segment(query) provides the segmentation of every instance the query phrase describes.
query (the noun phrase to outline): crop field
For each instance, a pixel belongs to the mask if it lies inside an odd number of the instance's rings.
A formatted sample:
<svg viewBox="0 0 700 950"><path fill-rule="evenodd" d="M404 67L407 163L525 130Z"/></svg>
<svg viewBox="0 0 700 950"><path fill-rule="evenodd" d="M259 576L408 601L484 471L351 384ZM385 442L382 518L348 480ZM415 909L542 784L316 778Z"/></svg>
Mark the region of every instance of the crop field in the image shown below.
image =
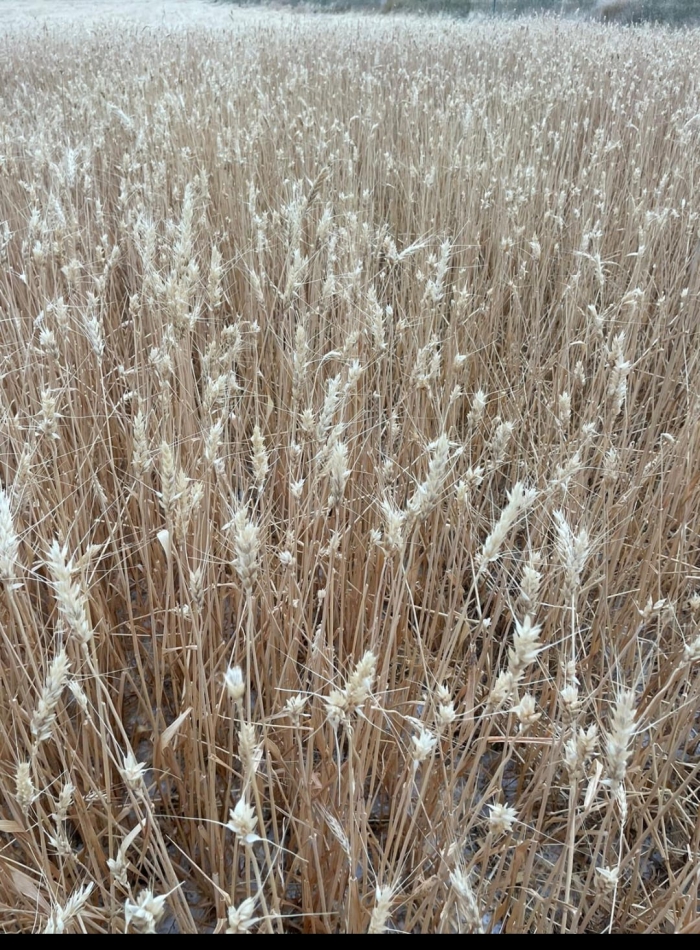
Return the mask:
<svg viewBox="0 0 700 950"><path fill-rule="evenodd" d="M10 933L700 933L700 32L544 18L507 21L237 10L198 2L91 4L0 3L0 218L0 931Z"/></svg>

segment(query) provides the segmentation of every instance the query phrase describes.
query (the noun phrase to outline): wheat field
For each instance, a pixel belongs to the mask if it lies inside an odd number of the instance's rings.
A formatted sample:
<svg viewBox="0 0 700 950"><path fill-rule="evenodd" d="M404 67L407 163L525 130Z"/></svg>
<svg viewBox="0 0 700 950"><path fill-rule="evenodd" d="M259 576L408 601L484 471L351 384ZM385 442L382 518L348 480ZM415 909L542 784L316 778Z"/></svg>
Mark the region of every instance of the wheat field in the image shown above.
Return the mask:
<svg viewBox="0 0 700 950"><path fill-rule="evenodd" d="M700 326L700 33L541 19L511 22L230 12L194 3L195 16L146 21L62 18L5 25L0 43L0 930L9 933L698 933L699 925L700 806Z"/></svg>

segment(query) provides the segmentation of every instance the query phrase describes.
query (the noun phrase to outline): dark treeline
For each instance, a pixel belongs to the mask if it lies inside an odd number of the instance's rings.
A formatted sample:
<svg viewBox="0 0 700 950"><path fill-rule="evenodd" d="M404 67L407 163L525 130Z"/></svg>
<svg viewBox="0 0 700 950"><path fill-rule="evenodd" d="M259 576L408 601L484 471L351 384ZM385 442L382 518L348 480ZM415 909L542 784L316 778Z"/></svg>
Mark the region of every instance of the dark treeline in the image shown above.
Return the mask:
<svg viewBox="0 0 700 950"><path fill-rule="evenodd" d="M557 14L565 16L588 16L605 21L627 24L653 22L680 26L700 23L700 0L276 0L275 5L308 7L338 11L353 9L379 9L385 12L402 11L442 12L458 16L466 16L472 14L495 14L503 16L518 16L541 13ZM223 0L223 2L245 3L247 0Z"/></svg>

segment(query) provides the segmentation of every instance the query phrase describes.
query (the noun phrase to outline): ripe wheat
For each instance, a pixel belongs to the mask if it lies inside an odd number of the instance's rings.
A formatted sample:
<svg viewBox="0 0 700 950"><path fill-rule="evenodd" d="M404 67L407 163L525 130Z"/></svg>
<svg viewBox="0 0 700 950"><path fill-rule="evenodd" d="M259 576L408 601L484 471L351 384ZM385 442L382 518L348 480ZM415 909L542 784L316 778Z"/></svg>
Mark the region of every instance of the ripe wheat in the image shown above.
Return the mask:
<svg viewBox="0 0 700 950"><path fill-rule="evenodd" d="M174 29L62 25L3 35L0 65L0 784L0 925L6 932L90 933L687 932L698 931L700 606L699 166L700 122L693 78L700 72L700 34L537 20L506 23L252 14Z"/></svg>

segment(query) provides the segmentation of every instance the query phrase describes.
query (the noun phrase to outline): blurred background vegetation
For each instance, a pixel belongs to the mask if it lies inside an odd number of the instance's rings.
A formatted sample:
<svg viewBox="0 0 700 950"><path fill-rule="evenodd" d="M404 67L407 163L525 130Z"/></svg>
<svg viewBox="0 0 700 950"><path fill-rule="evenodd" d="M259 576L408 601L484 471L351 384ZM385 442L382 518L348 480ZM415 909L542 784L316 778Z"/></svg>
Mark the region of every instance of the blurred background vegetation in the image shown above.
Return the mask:
<svg viewBox="0 0 700 950"><path fill-rule="evenodd" d="M342 11L352 9L378 9L385 12L402 11L449 14L455 16L466 16L472 14L494 14L505 16L515 16L544 12L570 16L591 16L612 22L629 23L652 21L677 25L700 24L700 0L274 0L273 6L295 6L332 11ZM245 0L224 0L224 2L245 2Z"/></svg>

